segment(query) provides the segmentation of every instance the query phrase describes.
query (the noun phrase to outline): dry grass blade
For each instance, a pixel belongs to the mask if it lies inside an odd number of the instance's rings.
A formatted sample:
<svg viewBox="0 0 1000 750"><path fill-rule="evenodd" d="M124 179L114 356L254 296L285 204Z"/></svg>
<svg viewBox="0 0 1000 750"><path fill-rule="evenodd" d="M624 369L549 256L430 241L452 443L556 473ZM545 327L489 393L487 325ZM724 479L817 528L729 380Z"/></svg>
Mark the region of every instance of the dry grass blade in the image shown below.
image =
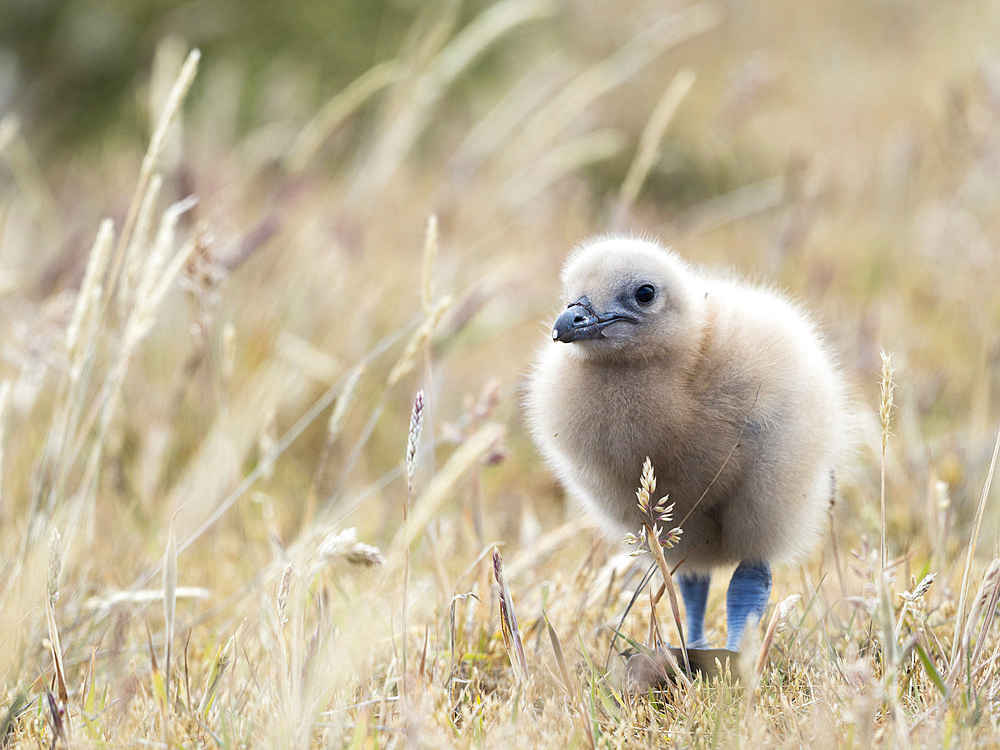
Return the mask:
<svg viewBox="0 0 1000 750"><path fill-rule="evenodd" d="M456 606L459 601L467 600L471 598L480 603L483 601L473 592L467 592L463 594L457 594L452 597L449 608L449 631L450 653L450 663L448 685L449 694L455 677L456 669L456 642L458 635L456 619Z"/></svg>
<svg viewBox="0 0 1000 750"><path fill-rule="evenodd" d="M355 202L359 204L383 188L425 128L439 100L459 76L492 45L519 26L547 17L554 12L554 5L546 0L504 0L489 7L481 13L450 41L448 45L432 60L426 71L412 83L413 93L403 111L394 113L381 135L358 178L353 191Z"/></svg>
<svg viewBox="0 0 1000 750"><path fill-rule="evenodd" d="M160 713L163 741L166 746L170 747L168 714L169 710L169 704L166 685L156 657L151 634L148 623L146 623L147 644L150 657L150 674L152 685L152 692Z"/></svg>
<svg viewBox="0 0 1000 750"><path fill-rule="evenodd" d="M10 740L15 730L15 726L18 719L28 702L28 695L23 691L19 691L14 696L7 709L2 720L0 720L0 748L6 748L10 746ZM51 694L46 691L47 695Z"/></svg>
<svg viewBox="0 0 1000 750"><path fill-rule="evenodd" d="M661 97L640 136L638 149L620 189L616 225L621 223L635 202L650 171L657 159L660 143L675 113L694 83L695 73L691 68L684 68L675 75Z"/></svg>
<svg viewBox="0 0 1000 750"><path fill-rule="evenodd" d="M174 636L177 595L177 544L173 519L169 526L167 545L164 560L163 584L164 624L165 652L164 664L165 676L165 688L168 704L170 695L172 658L172 648Z"/></svg>
<svg viewBox="0 0 1000 750"><path fill-rule="evenodd" d="M326 103L301 131L290 148L287 157L288 168L293 173L303 172L313 161L325 142L339 126L343 123L369 99L400 77L400 64L395 61L388 61L372 67Z"/></svg>
<svg viewBox="0 0 1000 750"><path fill-rule="evenodd" d="M1000 597L1000 558L994 558L988 568L980 587L980 591L973 609L974 613L969 619L966 631L964 650L969 653L971 646L974 628L978 621L978 613L980 609L984 614L983 621L976 639L975 649L971 653L970 662L974 669L978 667L987 642L987 638L996 615L996 611Z"/></svg>
<svg viewBox="0 0 1000 750"><path fill-rule="evenodd" d="M788 201L789 187L786 178L782 176L760 180L756 182L736 188L726 193L713 197L685 212L678 220L679 226L690 236L698 236L706 234L711 231L749 218L784 205Z"/></svg>
<svg viewBox="0 0 1000 750"><path fill-rule="evenodd" d="M966 606L970 584L972 564L984 513L1000 448L1000 431L998 431L990 465L978 505L967 552L956 615L951 656L949 662L948 687L952 689L963 671L965 659L968 655L964 650L965 646L964 632L965 628Z"/></svg>
<svg viewBox="0 0 1000 750"><path fill-rule="evenodd" d="M523 127L513 148L512 163L517 164L531 163L548 149L570 125L578 120L581 112L602 96L614 90L646 67L667 50L686 40L705 32L720 22L721 14L718 8L710 4L704 3L686 8L663 18L644 28L629 42L600 63L584 71L568 84Z"/></svg>
<svg viewBox="0 0 1000 750"><path fill-rule="evenodd" d="M63 707L67 705L69 700L66 675L63 659L63 652L55 617L55 604L59 595L59 581L62 565L61 538L57 529L53 528L49 545L48 574L47 595L45 599L46 616L50 649L53 660L58 697ZM69 714L64 715L66 736L71 733Z"/></svg>
<svg viewBox="0 0 1000 750"><path fill-rule="evenodd" d="M7 113L0 122L0 155L2 155L9 144L13 139L20 127L19 119L14 115Z"/></svg>
<svg viewBox="0 0 1000 750"><path fill-rule="evenodd" d="M659 645L666 642L662 636L656 611L656 605L665 588L664 584L655 596L651 587L647 591L649 602L649 607L650 617L646 645L649 649L653 650L657 649Z"/></svg>
<svg viewBox="0 0 1000 750"><path fill-rule="evenodd" d="M89 255L82 283L77 298L72 318L66 332L66 348L71 360L73 358L79 335L87 316L93 314L100 300L107 263L114 237L113 222L108 218L101 222L96 239Z"/></svg>
<svg viewBox="0 0 1000 750"><path fill-rule="evenodd" d="M409 339L403 352L390 372L386 384L389 389L394 386L414 369L417 359L417 353L428 343L444 314L451 306L452 298L448 296L439 300L420 326Z"/></svg>
<svg viewBox="0 0 1000 750"><path fill-rule="evenodd" d="M654 558L658 558L658 564L663 577L671 608L671 613L680 641L686 672L690 675L691 669L677 595L672 575L665 561L661 548L657 545L653 545L659 553L654 552Z"/></svg>
<svg viewBox="0 0 1000 750"><path fill-rule="evenodd" d="M877 581L878 592L877 616L878 614L884 665L884 680L890 684L895 678L895 673L899 663L899 645L894 636L894 628L891 589L891 577L886 573L880 575Z"/></svg>
<svg viewBox="0 0 1000 750"><path fill-rule="evenodd" d="M802 596L798 594L792 594L781 601L773 612L764 636L755 666L754 685L758 684L763 674L774 638L778 630L788 619L794 607ZM747 691L752 700L753 691Z"/></svg>
<svg viewBox="0 0 1000 750"><path fill-rule="evenodd" d="M177 223L183 215L196 205L197 199L191 196L172 205L164 212L154 245L144 265L144 273L138 281L134 306L126 326L126 337L124 350L127 354L147 335L162 301L172 286L197 246L196 240L188 239L175 253L173 247Z"/></svg>
<svg viewBox="0 0 1000 750"><path fill-rule="evenodd" d="M136 290L135 304L124 326L124 340L104 380L100 399L94 404L77 436L79 442L88 434L95 420L99 419L97 439L93 442L82 486L87 490L78 494L78 502L85 500L89 494L96 500L95 484L111 420L116 410L127 372L137 346L150 331L159 307L196 245L193 240L189 240L171 257L175 228L180 217L194 205L195 199L190 197L170 206L163 216L156 241ZM118 270L113 268L105 290L112 289ZM100 334L102 320L98 319L91 329L94 338ZM108 299L106 295L103 308L107 309ZM123 236L119 236L119 247L123 244ZM75 457L77 450L75 446L71 455ZM67 460L61 469L66 469Z"/></svg>
<svg viewBox="0 0 1000 750"><path fill-rule="evenodd" d="M569 705L574 708L574 717L581 727L590 747L595 747L590 715L580 692L578 683L574 681L566 661L559 637L546 612L543 610L543 616L560 675L559 683L565 694Z"/></svg>
<svg viewBox="0 0 1000 750"><path fill-rule="evenodd" d="M569 63L562 51L556 51L531 68L491 111L476 124L456 150L452 158L454 167L461 175L457 184L460 189L466 187L468 179L479 171L485 162L502 156L500 145L511 141L516 135L520 126L530 117L544 106L570 75Z"/></svg>
<svg viewBox="0 0 1000 750"><path fill-rule="evenodd" d="M569 670L558 635L547 614L543 610L543 615L550 641L559 671L561 678L561 685L570 701L575 702L577 697L572 687L575 684L571 677Z"/></svg>
<svg viewBox="0 0 1000 750"><path fill-rule="evenodd" d="M225 645L219 647L206 679L206 686L198 707L198 713L207 716L215 701L220 685L230 666L235 648L237 633L229 638Z"/></svg>
<svg viewBox="0 0 1000 750"><path fill-rule="evenodd" d="M440 510L452 489L461 477L484 456L494 449L505 433L503 426L489 421L484 425L456 450L432 478L427 487L415 500L406 531L401 531L394 539L387 555L386 575L392 575L401 561L401 552L415 541Z"/></svg>
<svg viewBox="0 0 1000 750"><path fill-rule="evenodd" d="M327 425L326 437L311 481L301 528L303 534L313 522L323 479L332 449L340 435L350 406L354 402L362 378L367 368L362 364L351 369L334 403Z"/></svg>
<svg viewBox="0 0 1000 750"><path fill-rule="evenodd" d="M93 597L84 601L84 609L91 611L109 611L124 605L146 605L163 601L163 587L155 589L146 589L117 591L98 597ZM195 600L206 599L210 596L210 590L200 587L177 587L173 593L177 600L191 599Z"/></svg>
<svg viewBox="0 0 1000 750"><path fill-rule="evenodd" d="M222 518L232 507L269 469L273 464L304 431L313 423L334 400L344 385L343 377L320 396L285 433L269 453L261 458L257 464L240 482L234 489L225 496L199 526L187 535L179 545L178 551L183 552ZM397 342L410 328L409 324L386 336L368 351L360 364L365 365ZM138 587L155 575L155 568L145 572L138 577L134 585Z"/></svg>
<svg viewBox="0 0 1000 750"><path fill-rule="evenodd" d="M590 164L612 158L626 147L625 135L617 129L606 128L565 141L553 146L534 162L530 177L520 173L514 175L502 186L501 192L505 197L507 205L513 209L529 204L560 178L576 172Z"/></svg>
<svg viewBox="0 0 1000 750"><path fill-rule="evenodd" d="M501 631L510 662L519 683L523 684L528 678L528 669L511 595L503 571L503 561L498 549L494 546L493 555L493 563L494 575L498 588Z"/></svg>
<svg viewBox="0 0 1000 750"><path fill-rule="evenodd" d="M436 214L431 214L428 218L426 226L422 270L421 301L424 315L429 318L433 312L433 304L436 297L434 286L434 271L439 247L438 230L438 220Z"/></svg>
<svg viewBox="0 0 1000 750"><path fill-rule="evenodd" d="M121 278L117 280L118 286L118 305L120 314L126 315L131 305L133 305L139 278L146 259L143 251L151 242L150 234L152 229L155 212L163 185L162 174L154 173L142 198L136 222L122 262Z"/></svg>
<svg viewBox="0 0 1000 750"><path fill-rule="evenodd" d="M61 384L56 409L49 425L44 455L54 475L47 504L49 510L55 507L58 499L63 495L65 478L76 457L77 450L76 443L82 438L78 432L79 422L85 401L85 390L97 355L99 327L98 311L107 259L113 239L112 222L104 219L98 232L89 256L83 282L78 292L73 314L66 335L66 350L70 364L67 377ZM89 423L82 432L89 431Z"/></svg>
<svg viewBox="0 0 1000 750"><path fill-rule="evenodd" d="M200 50L194 49L189 54L182 66L176 81L170 91L140 168L138 184L132 198L113 257L104 296L103 310L106 310L124 261L126 249L131 238L136 219L147 189L159 162L169 129L176 119L196 74L200 58Z"/></svg>

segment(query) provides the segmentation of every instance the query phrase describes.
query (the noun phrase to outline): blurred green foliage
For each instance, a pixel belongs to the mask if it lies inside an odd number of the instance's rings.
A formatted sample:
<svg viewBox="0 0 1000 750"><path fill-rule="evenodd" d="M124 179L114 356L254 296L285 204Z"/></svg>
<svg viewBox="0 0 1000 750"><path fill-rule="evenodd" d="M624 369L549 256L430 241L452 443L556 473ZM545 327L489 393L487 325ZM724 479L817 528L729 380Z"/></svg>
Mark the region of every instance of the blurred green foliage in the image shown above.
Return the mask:
<svg viewBox="0 0 1000 750"><path fill-rule="evenodd" d="M18 113L35 143L49 153L101 137L110 128L136 130L134 98L137 86L147 78L159 41L176 36L188 46L201 48L205 66L229 65L240 71L239 83L243 88L240 117L243 126L254 123L261 86L276 66L295 73L306 94L318 100L331 94L377 62L395 55L423 4L409 0L213 0L0 0L0 108Z"/></svg>

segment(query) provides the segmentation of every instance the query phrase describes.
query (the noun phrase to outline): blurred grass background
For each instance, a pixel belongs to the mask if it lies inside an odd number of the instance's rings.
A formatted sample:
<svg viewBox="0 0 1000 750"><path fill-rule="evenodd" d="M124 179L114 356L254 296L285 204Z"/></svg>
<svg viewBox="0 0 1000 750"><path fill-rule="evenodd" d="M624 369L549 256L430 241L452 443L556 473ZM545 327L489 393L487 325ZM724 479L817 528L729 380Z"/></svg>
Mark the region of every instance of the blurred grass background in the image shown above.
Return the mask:
<svg viewBox="0 0 1000 750"><path fill-rule="evenodd" d="M88 606L113 590L156 588L172 520L185 550L178 557L180 585L206 588L210 599L180 603L178 632L189 632L193 671L209 670L213 649L272 601L283 564L295 561L306 597L317 597L315 579L301 572L317 538L353 525L364 540L388 549L402 521L406 485L400 469L414 391L426 389L429 406L417 487L429 487L459 446L484 423L504 425L506 438L473 458L481 465L448 486L434 521L413 550L413 574L424 601L410 623L439 623L482 547L496 540L533 557L514 596L533 596L576 571L591 542L568 534L554 560L537 549L553 530L583 527L535 455L519 420L518 384L557 307L557 272L568 248L593 233L615 229L655 233L690 259L785 287L815 313L874 413L882 347L895 356L898 410L888 467L890 546L918 571L931 565L945 579L960 573L1000 414L1000 10L991 3L872 2L747 4L482 2L118 2L3 0L0 17L0 379L11 383L5 411L0 514L0 715L20 691L39 697L38 670L51 677L43 606L50 527L62 532L62 591L57 610L73 681L83 681L95 647L97 673L124 707L103 725L103 738L129 742L152 705L134 697L150 668L143 622L162 635L162 615L154 605ZM73 366L64 341L97 227L106 216L121 234L148 144L188 50L202 51L197 76L155 166L163 186L118 285L127 288L142 272L166 207L193 194L198 203L180 216L171 249L192 254L115 390L114 364L125 346L129 306L108 304L75 403L66 396ZM869 460L846 487L838 519L842 555L878 534L877 469ZM373 654L399 633L399 591L347 576L325 595L353 611L368 591L389 592ZM342 677L347 695L396 673L396 662L372 660ZM68 436L57 430L63 405L107 412L107 428L87 422ZM237 737L272 738L264 699L249 710L234 697L248 718ZM328 431L329 399L361 372L337 434ZM439 316L397 378L406 343L440 303ZM257 665L268 639L244 624L248 665ZM435 215L438 248L428 280L424 232ZM982 539L994 540L999 517L990 505ZM300 708L307 723L330 705ZM121 394L106 408L102 383ZM319 415L296 431L312 404ZM30 730L45 734L43 710Z"/></svg>

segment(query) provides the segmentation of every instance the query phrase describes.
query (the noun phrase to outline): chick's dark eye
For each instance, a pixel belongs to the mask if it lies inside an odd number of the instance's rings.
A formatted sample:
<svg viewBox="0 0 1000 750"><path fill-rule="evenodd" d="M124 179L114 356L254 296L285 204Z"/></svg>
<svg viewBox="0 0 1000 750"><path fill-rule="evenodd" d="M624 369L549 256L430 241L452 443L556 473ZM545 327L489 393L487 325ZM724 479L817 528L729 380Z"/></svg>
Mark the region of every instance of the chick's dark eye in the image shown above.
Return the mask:
<svg viewBox="0 0 1000 750"><path fill-rule="evenodd" d="M637 302L642 305L647 305L651 303L655 296L655 291L653 285L645 284L636 289L634 296Z"/></svg>

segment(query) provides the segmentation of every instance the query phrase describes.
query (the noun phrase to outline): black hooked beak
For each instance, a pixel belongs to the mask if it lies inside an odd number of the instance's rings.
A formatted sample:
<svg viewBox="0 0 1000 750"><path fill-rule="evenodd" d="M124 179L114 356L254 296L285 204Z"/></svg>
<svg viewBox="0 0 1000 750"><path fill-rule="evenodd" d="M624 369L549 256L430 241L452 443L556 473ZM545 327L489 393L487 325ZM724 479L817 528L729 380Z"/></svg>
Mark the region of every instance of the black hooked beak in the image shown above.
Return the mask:
<svg viewBox="0 0 1000 750"><path fill-rule="evenodd" d="M569 306L555 321L552 333L553 340L568 343L580 339L602 337L599 326L599 317L590 309L589 302L586 297L581 297L577 302Z"/></svg>
<svg viewBox="0 0 1000 750"><path fill-rule="evenodd" d="M612 323L624 320L630 322L636 322L633 316L617 311L612 311L603 317L594 311L588 298L583 296L567 308L555 321L552 332L552 340L567 343L579 340L588 339L604 338L603 329Z"/></svg>

